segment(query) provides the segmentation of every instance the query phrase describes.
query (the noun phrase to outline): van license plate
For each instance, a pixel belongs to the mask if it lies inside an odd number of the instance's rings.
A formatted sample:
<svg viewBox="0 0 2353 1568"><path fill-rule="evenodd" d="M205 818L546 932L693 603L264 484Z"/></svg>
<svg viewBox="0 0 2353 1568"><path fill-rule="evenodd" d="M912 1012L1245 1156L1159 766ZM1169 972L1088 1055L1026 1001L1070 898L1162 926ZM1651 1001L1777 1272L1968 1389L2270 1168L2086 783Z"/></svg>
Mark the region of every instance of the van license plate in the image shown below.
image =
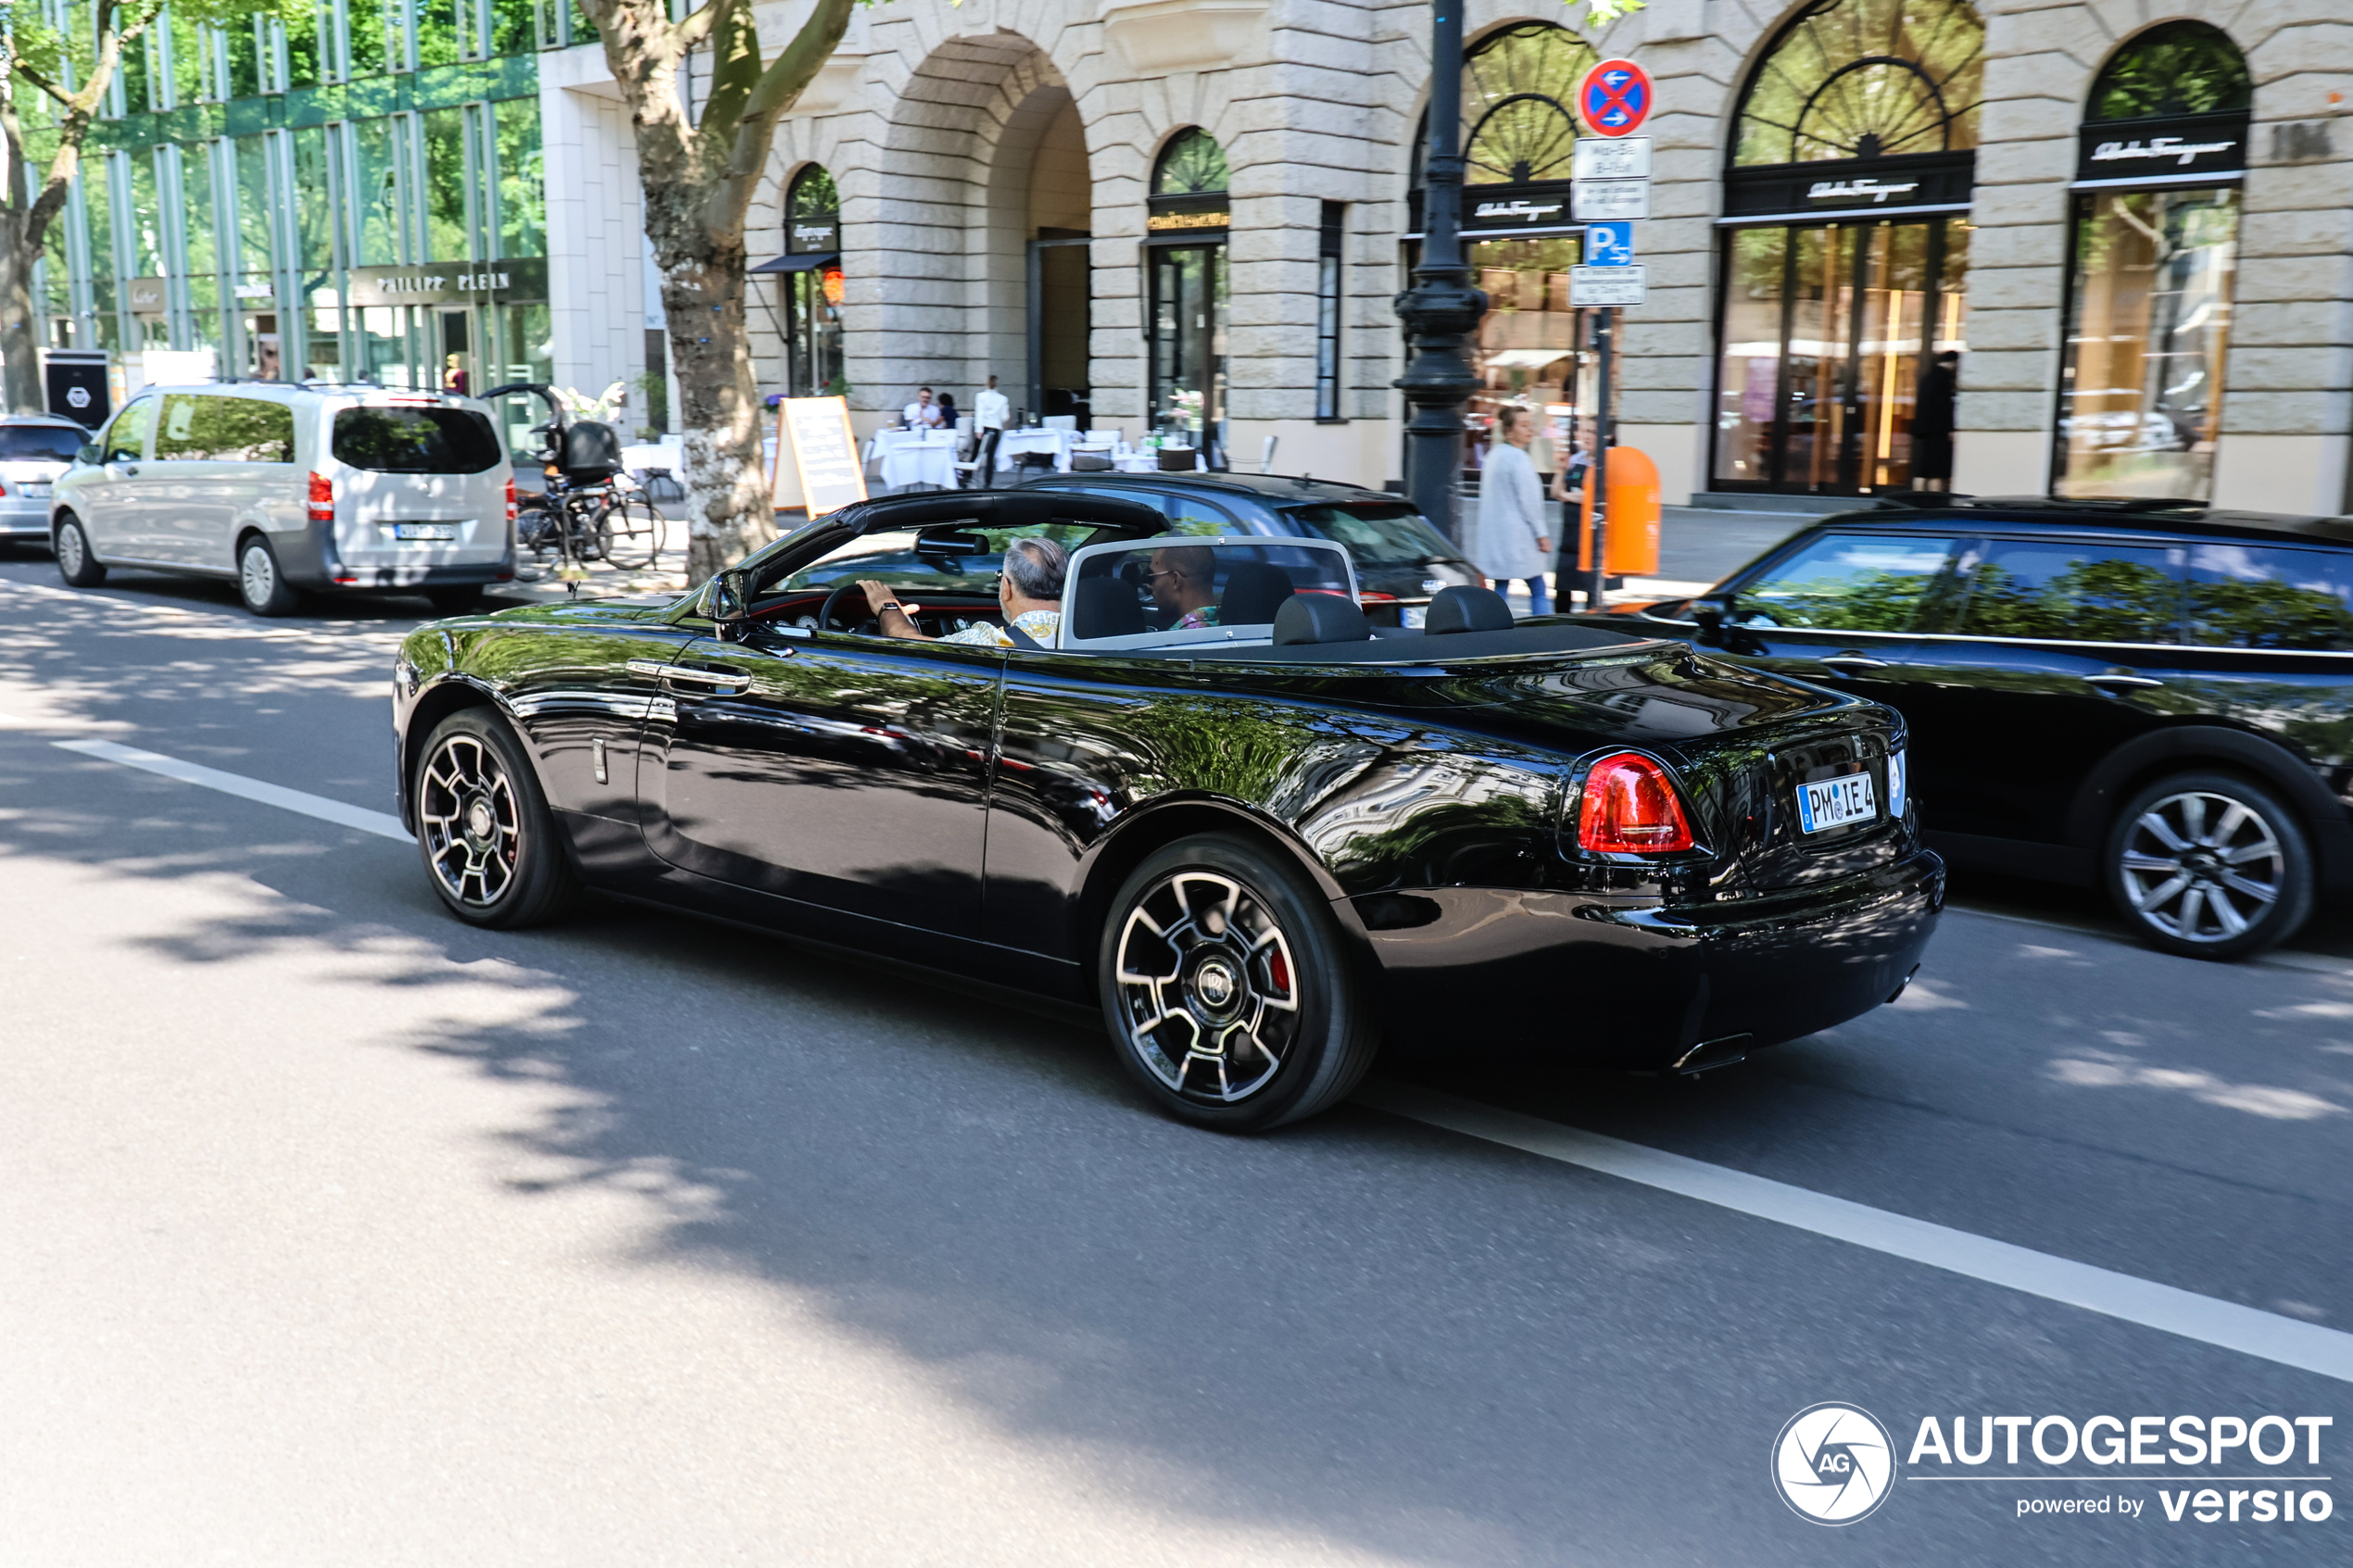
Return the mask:
<svg viewBox="0 0 2353 1568"><path fill-rule="evenodd" d="M1801 785L1798 800L1803 830L1809 834L1855 822L1875 820L1879 812L1869 773L1857 772Z"/></svg>
<svg viewBox="0 0 2353 1568"><path fill-rule="evenodd" d="M432 541L455 541L458 536L457 524L397 523L393 526L396 540Z"/></svg>

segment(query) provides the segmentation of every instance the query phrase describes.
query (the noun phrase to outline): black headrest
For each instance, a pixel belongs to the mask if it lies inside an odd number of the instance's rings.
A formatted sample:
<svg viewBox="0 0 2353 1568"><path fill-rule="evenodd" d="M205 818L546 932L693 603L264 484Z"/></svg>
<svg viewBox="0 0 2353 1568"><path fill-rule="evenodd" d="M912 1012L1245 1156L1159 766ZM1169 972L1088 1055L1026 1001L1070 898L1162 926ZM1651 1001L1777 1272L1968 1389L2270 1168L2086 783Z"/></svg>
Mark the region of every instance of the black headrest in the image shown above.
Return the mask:
<svg viewBox="0 0 2353 1568"><path fill-rule="evenodd" d="M1515 619L1506 600L1499 594L1488 588L1458 585L1441 589L1431 600L1426 615L1425 629L1428 634L1509 630L1515 625Z"/></svg>
<svg viewBox="0 0 2353 1568"><path fill-rule="evenodd" d="M1134 585L1114 576L1098 576L1077 580L1073 586L1071 635L1076 638L1086 639L1139 634L1148 630Z"/></svg>
<svg viewBox="0 0 2353 1568"><path fill-rule="evenodd" d="M1291 581L1282 569L1266 562L1244 562L1232 567L1219 604L1219 624L1226 626L1265 624L1273 621L1279 607L1296 593Z"/></svg>
<svg viewBox="0 0 2353 1568"><path fill-rule="evenodd" d="M1273 642L1277 646L1353 643L1372 640L1371 625L1356 604L1340 596L1325 592L1295 596L1284 601L1273 620Z"/></svg>

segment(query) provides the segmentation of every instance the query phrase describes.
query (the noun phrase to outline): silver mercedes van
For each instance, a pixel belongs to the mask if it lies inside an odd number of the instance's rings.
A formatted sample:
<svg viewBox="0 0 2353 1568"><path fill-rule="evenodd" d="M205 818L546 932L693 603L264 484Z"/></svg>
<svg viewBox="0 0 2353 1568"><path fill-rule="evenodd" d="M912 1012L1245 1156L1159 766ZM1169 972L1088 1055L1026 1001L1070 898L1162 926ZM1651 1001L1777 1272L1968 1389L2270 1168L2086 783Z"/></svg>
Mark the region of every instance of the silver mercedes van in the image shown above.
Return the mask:
<svg viewBox="0 0 2353 1568"><path fill-rule="evenodd" d="M478 602L484 585L513 579L515 500L510 460L485 405L456 395L319 383L231 383L145 387L122 407L53 486L49 532L60 574L71 586L95 586L117 566L232 579L255 615L290 614L304 593L399 592L423 595L440 614L459 613Z"/></svg>

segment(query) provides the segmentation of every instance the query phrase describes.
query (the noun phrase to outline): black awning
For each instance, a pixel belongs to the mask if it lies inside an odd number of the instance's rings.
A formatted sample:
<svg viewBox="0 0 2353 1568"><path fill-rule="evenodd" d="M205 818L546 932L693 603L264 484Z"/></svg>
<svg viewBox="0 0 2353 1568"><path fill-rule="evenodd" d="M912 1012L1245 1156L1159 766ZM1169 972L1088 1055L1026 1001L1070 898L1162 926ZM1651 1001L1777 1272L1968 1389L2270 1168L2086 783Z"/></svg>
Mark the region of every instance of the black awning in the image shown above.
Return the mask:
<svg viewBox="0 0 2353 1568"><path fill-rule="evenodd" d="M748 272L759 274L791 272L822 269L839 261L840 252L786 255L748 269Z"/></svg>

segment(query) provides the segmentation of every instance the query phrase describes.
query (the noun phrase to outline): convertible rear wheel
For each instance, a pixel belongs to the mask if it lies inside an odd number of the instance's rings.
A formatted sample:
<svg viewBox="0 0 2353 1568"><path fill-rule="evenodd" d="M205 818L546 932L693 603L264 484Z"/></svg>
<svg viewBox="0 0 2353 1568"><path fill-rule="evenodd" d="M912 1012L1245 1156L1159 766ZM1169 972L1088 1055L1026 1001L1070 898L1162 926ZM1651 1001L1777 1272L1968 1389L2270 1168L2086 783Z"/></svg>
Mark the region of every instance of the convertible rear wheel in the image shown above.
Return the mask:
<svg viewBox="0 0 2353 1568"><path fill-rule="evenodd" d="M1370 1063L1378 1044L1333 921L1302 873L1244 839L1215 835L1188 838L1158 851L1134 872L1114 900L1101 939L1098 978L1108 1024L1122 1063L1156 1104L1183 1119L1227 1131L1256 1131L1315 1114L1349 1094Z"/></svg>
<svg viewBox="0 0 2353 1568"><path fill-rule="evenodd" d="M413 785L420 847L434 890L459 918L484 927L513 928L544 922L576 894L577 885L542 789L516 738L501 719L483 709L466 709L444 721L428 738Z"/></svg>
<svg viewBox="0 0 2353 1568"><path fill-rule="evenodd" d="M2297 817L2270 792L2230 773L2184 773L2160 780L2139 792L2120 812L2108 840L2108 863L2110 886L2120 911L2151 945L2176 954L2217 960L2240 959L2269 948L2293 935L2309 916L2314 896L2313 857Z"/></svg>

